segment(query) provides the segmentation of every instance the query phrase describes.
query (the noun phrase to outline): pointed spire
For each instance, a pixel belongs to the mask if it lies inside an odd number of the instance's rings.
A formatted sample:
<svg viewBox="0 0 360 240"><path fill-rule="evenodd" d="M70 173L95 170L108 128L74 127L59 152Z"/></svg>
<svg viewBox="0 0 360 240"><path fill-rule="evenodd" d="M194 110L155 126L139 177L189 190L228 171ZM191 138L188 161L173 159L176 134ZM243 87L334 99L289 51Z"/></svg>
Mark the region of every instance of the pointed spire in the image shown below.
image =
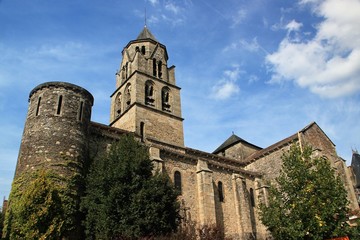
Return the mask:
<svg viewBox="0 0 360 240"><path fill-rule="evenodd" d="M142 31L138 36L136 40L139 40L150 39L155 41L158 42L157 40L147 27L146 25L145 25Z"/></svg>

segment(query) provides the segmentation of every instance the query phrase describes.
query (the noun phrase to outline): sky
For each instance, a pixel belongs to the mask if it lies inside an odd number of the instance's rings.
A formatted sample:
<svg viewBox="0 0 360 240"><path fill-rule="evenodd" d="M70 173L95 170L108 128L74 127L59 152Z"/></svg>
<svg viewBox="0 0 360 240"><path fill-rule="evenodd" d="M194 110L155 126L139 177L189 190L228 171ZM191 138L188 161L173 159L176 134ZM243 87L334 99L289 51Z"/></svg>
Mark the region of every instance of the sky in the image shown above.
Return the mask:
<svg viewBox="0 0 360 240"><path fill-rule="evenodd" d="M68 1L46 0L0 0L0 197L9 195L28 107L28 97L31 90L42 82L61 81L79 85L92 93L95 99L93 108L92 121L109 124L110 96L115 89L115 74L120 67L122 49L141 32L145 24L160 42L166 46L169 57L168 66L175 65L177 85L181 87L182 115L184 119L185 146L211 153L233 133L249 142L264 148L293 134L315 121L335 144L338 155L345 159L349 166L353 149L360 149L360 0L301 0L297 1L271 0L129 0L76 0Z"/></svg>

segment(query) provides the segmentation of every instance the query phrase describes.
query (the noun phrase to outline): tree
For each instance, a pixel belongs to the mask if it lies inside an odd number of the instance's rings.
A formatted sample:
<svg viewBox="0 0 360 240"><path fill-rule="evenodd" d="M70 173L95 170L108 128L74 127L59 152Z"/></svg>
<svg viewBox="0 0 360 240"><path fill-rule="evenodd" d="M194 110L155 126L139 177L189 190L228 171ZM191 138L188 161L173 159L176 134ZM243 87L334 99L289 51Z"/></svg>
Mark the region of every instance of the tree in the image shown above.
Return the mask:
<svg viewBox="0 0 360 240"><path fill-rule="evenodd" d="M268 207L263 204L260 207L260 216L262 221L268 228L275 239L327 239L346 235L350 230L347 223L348 203L346 191L340 177L335 175L335 170L331 167L326 158L318 157L312 158L312 148L307 146L302 149L296 144L293 144L288 152L284 153L282 157L282 170L280 174L276 179L274 184L270 186Z"/></svg>
<svg viewBox="0 0 360 240"><path fill-rule="evenodd" d="M112 239L135 238L147 236L156 236L165 234L174 231L177 227L179 219L179 205L177 201L177 194L168 176L160 173L152 174L153 166L149 159L148 150L145 146L136 141L131 135L123 135L118 142L113 143L108 153L103 156L92 163L86 182L85 196L82 202L82 208L86 217L84 222L86 233L88 239Z"/></svg>

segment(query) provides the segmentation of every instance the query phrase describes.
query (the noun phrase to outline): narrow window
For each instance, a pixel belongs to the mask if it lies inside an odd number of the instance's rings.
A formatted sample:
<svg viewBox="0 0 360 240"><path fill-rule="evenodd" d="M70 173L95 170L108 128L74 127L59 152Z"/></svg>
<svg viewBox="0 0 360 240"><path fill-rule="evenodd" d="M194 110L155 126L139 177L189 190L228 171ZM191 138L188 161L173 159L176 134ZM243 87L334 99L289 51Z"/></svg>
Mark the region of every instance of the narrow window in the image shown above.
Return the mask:
<svg viewBox="0 0 360 240"><path fill-rule="evenodd" d="M78 120L81 121L82 120L83 110L83 106L84 102L82 101L81 100L80 104L78 116Z"/></svg>
<svg viewBox="0 0 360 240"><path fill-rule="evenodd" d="M158 77L161 78L162 76L162 63L163 62L159 61L158 66Z"/></svg>
<svg viewBox="0 0 360 240"><path fill-rule="evenodd" d="M145 104L149 105L154 106L154 102L155 100L153 96L154 96L154 94L153 83L151 81L147 81L145 84Z"/></svg>
<svg viewBox="0 0 360 240"><path fill-rule="evenodd" d="M157 67L156 64L156 60L154 57L153 62L153 76L156 76L157 72L157 68L156 70Z"/></svg>
<svg viewBox="0 0 360 240"><path fill-rule="evenodd" d="M115 101L115 117L116 117L120 116L121 112L121 103L122 97L121 93L118 93L116 98Z"/></svg>
<svg viewBox="0 0 360 240"><path fill-rule="evenodd" d="M131 86L132 85L128 84L125 90L125 98L126 108L130 107L131 101Z"/></svg>
<svg viewBox="0 0 360 240"><path fill-rule="evenodd" d="M182 194L181 174L179 171L175 171L174 175L174 179L175 189L177 189L181 195L181 192Z"/></svg>
<svg viewBox="0 0 360 240"><path fill-rule="evenodd" d="M165 86L162 90L162 109L165 111L171 112L170 98L170 94L169 91L171 91L167 88Z"/></svg>
<svg viewBox="0 0 360 240"><path fill-rule="evenodd" d="M255 203L254 192L252 188L250 188L250 199L251 207L255 207Z"/></svg>
<svg viewBox="0 0 360 240"><path fill-rule="evenodd" d="M56 114L59 115L60 115L62 106L62 101L63 97L64 96L60 95L58 101L57 111Z"/></svg>
<svg viewBox="0 0 360 240"><path fill-rule="evenodd" d="M140 49L137 45L135 51L138 52L140 52Z"/></svg>
<svg viewBox="0 0 360 240"><path fill-rule="evenodd" d="M219 181L218 184L218 189L219 201L221 202L225 201L224 200L223 185L221 181Z"/></svg>
<svg viewBox="0 0 360 240"><path fill-rule="evenodd" d="M126 63L125 66L125 77L127 80L128 76L128 63Z"/></svg>
<svg viewBox="0 0 360 240"><path fill-rule="evenodd" d="M145 50L145 46L142 46L141 48L141 52L144 56L146 52Z"/></svg>
<svg viewBox="0 0 360 240"><path fill-rule="evenodd" d="M41 97L39 97L38 100L36 111L36 116L40 115L39 114L40 107L41 101Z"/></svg>
<svg viewBox="0 0 360 240"><path fill-rule="evenodd" d="M141 141L144 142L145 142L145 124L146 123L142 122L140 124L140 129Z"/></svg>

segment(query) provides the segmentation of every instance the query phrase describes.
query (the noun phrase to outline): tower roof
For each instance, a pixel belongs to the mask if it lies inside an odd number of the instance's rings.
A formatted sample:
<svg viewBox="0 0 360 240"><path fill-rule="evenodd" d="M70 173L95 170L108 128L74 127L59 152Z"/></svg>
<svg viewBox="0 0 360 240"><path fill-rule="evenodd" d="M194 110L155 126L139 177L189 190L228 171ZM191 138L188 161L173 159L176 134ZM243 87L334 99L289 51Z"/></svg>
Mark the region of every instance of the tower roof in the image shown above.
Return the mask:
<svg viewBox="0 0 360 240"><path fill-rule="evenodd" d="M143 30L141 32L138 36L136 40L139 40L150 39L155 41L158 42L157 40L147 27L148 26L144 26Z"/></svg>

